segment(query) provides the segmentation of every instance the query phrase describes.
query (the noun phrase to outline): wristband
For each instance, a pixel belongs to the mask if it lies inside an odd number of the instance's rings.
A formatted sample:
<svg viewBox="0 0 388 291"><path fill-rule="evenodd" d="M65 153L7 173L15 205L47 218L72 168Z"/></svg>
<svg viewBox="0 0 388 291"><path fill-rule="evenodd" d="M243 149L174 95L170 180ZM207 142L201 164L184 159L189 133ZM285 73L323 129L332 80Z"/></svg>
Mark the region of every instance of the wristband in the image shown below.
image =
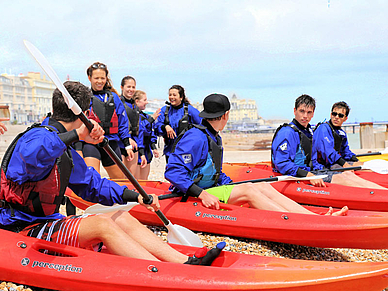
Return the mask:
<svg viewBox="0 0 388 291"><path fill-rule="evenodd" d="M133 148L133 146L131 145L127 146L126 145L125 150L132 150Z"/></svg>

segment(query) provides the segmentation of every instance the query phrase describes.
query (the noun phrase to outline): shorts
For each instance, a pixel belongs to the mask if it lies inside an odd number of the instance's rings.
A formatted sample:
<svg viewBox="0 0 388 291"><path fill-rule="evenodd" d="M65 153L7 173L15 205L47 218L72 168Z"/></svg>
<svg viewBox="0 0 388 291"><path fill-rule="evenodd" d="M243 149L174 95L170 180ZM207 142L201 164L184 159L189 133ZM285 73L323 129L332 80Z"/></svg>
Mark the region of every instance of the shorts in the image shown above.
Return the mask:
<svg viewBox="0 0 388 291"><path fill-rule="evenodd" d="M83 156L84 158L88 157L92 157L97 159L101 161L103 167L108 167L114 165L115 163L110 157L104 149L98 145L96 145L85 143L83 147ZM111 140L110 139L109 144L112 149L116 154L121 161L121 154L119 145L118 145L117 141Z"/></svg>
<svg viewBox="0 0 388 291"><path fill-rule="evenodd" d="M70 246L79 247L79 242L78 238L79 232L79 226L82 218L86 217L88 215L80 215L76 216L72 216L66 217L62 219L46 221L30 225L20 231L19 233L26 236L33 237L40 239Z"/></svg>
<svg viewBox="0 0 388 291"><path fill-rule="evenodd" d="M339 172L327 170L319 170L315 171L310 171L315 175L326 175L328 176L322 179L324 182L331 183L332 179L333 176L337 174L341 174L343 172Z"/></svg>
<svg viewBox="0 0 388 291"><path fill-rule="evenodd" d="M214 187L210 188L204 190L207 192L215 196L219 199L219 201L223 203L227 203L230 197L232 191L235 185L223 185L221 186Z"/></svg>

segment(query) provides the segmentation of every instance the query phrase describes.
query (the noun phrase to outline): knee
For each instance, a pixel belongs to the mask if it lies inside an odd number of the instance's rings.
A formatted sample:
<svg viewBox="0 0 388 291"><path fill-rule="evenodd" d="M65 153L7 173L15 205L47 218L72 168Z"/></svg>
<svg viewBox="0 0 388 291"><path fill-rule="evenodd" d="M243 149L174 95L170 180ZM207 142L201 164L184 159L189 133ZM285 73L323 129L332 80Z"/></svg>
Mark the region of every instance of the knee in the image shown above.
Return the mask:
<svg viewBox="0 0 388 291"><path fill-rule="evenodd" d="M243 198L248 201L254 197L259 191L256 187L255 184L251 183L243 183L245 184L241 184L241 188L239 192L241 198Z"/></svg>
<svg viewBox="0 0 388 291"><path fill-rule="evenodd" d="M349 171L345 171L340 175L338 176L341 176L342 179L352 179L356 176L355 175L353 172Z"/></svg>
<svg viewBox="0 0 388 291"><path fill-rule="evenodd" d="M137 219L132 216L128 211L118 210L111 216L111 218L113 221L115 223L119 225L123 224L124 225L131 225L139 223Z"/></svg>
<svg viewBox="0 0 388 291"><path fill-rule="evenodd" d="M108 232L113 231L114 231L116 227L114 221L108 216L104 214L100 214L93 216L93 226L95 229L95 234L100 237L106 235Z"/></svg>

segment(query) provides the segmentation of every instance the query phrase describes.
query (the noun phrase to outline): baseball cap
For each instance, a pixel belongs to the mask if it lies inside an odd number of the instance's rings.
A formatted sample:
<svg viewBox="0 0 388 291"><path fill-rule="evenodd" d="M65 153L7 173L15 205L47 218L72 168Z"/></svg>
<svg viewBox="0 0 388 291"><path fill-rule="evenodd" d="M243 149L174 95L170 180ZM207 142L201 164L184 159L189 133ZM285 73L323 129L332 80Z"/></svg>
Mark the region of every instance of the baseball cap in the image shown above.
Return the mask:
<svg viewBox="0 0 388 291"><path fill-rule="evenodd" d="M230 103L228 98L224 95L216 93L214 93L209 95L204 99L203 104L204 110L200 112L199 116L203 118L216 118L221 116L230 110Z"/></svg>

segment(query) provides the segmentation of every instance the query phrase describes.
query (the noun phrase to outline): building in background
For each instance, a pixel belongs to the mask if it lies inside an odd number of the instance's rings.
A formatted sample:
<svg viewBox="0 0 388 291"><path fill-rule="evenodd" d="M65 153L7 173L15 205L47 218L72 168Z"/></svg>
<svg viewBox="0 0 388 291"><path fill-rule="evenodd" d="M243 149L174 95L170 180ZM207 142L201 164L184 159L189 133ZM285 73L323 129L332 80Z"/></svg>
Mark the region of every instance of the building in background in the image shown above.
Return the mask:
<svg viewBox="0 0 388 291"><path fill-rule="evenodd" d="M0 105L4 105L9 106L10 114L10 122L18 124L41 121L51 110L52 91L56 88L54 84L43 75L42 77L40 73L30 72L26 75L21 74L17 76L5 74L0 75Z"/></svg>
<svg viewBox="0 0 388 291"><path fill-rule="evenodd" d="M235 93L230 98L231 107L229 115L229 120L227 124L225 129L230 131L257 132L261 130L265 122L259 115L257 105L255 100L249 99L239 99ZM191 104L195 107L202 112L203 108L202 102L197 102L199 103Z"/></svg>

